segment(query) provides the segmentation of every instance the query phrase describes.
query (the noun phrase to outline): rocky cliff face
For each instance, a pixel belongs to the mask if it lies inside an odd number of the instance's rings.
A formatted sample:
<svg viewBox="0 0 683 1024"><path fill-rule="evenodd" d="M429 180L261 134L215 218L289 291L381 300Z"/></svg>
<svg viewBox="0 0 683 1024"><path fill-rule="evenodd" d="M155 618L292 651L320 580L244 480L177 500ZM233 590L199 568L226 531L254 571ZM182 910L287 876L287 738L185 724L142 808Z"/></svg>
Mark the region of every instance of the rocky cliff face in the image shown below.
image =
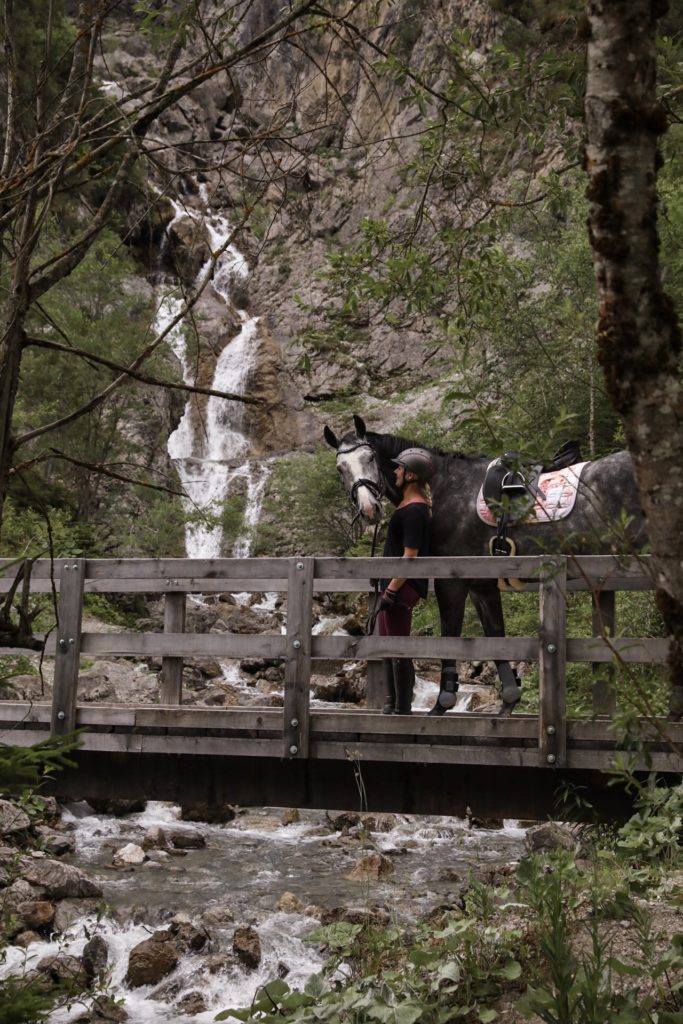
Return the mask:
<svg viewBox="0 0 683 1024"><path fill-rule="evenodd" d="M452 194L434 189L424 210L425 186L415 180L408 164L419 148L427 120L439 111L426 92L426 107L406 99L406 83L390 71L391 55L412 56L412 65L427 72L433 89L443 84L437 70L452 30L467 28L482 55L496 41L496 16L487 2L460 0L404 0L379 4L376 24L363 26L368 43L340 31L299 47L296 40L201 86L163 114L154 131L159 153L145 167L150 179L147 198L131 200L126 216L141 260L141 272L150 282L177 282L188 292L216 246L211 217L227 218L234 231L234 242L249 262L249 276L231 281L229 301L209 285L194 308L190 330L196 340L196 383L210 387L218 355L239 330L241 310L258 319L259 351L245 391L260 401L245 414L251 457L315 446L325 421L344 426L351 408L368 414L374 426L393 429L425 402L437 408L440 378L452 367L434 340L428 320L418 314L399 321L389 308L376 313L361 308L343 317L332 333L319 313L324 295L319 273L331 251L355 241L364 218L386 218L391 228L409 232L420 217L459 218ZM99 68L106 91L119 100L156 77L160 60L123 5ZM279 4L253 3L240 28L244 37L268 26L278 16ZM195 429L200 435L207 399L195 401ZM304 328L318 332L315 344L304 349L299 336ZM217 0L203 5L208 13L221 7ZM424 392L415 405L410 393L419 387ZM394 398L399 392L406 398L400 408Z"/></svg>

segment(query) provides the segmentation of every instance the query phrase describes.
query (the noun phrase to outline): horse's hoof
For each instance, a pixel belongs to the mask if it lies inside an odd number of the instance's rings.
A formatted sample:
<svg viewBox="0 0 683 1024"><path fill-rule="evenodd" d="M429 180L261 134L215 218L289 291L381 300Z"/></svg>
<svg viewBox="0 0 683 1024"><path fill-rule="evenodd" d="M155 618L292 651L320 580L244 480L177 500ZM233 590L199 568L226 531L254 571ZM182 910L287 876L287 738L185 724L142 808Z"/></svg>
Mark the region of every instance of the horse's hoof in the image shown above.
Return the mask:
<svg viewBox="0 0 683 1024"><path fill-rule="evenodd" d="M512 705L518 702L521 697L521 687L512 683L503 686L501 692L501 696L504 703Z"/></svg>
<svg viewBox="0 0 683 1024"><path fill-rule="evenodd" d="M457 693L458 692L446 689L442 689L439 694L437 700L438 705L446 710L452 709L456 705L457 699Z"/></svg>
<svg viewBox="0 0 683 1024"><path fill-rule="evenodd" d="M436 703L428 713L428 716L441 716L445 714L447 709L442 706L437 698Z"/></svg>

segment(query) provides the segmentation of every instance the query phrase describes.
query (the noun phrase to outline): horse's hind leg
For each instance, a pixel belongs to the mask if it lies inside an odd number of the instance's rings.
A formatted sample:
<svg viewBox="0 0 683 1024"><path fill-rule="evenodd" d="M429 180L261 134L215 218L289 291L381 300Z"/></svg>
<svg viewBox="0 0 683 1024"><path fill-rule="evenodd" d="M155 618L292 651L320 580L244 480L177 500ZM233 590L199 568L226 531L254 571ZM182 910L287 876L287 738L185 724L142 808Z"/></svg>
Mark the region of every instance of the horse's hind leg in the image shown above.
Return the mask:
<svg viewBox="0 0 683 1024"><path fill-rule="evenodd" d="M486 636L504 636L505 632L501 598L497 585L484 585L471 588L470 595L477 611ZM508 661L495 661L501 684L501 695L504 702L508 704L515 704L520 698L520 680Z"/></svg>
<svg viewBox="0 0 683 1024"><path fill-rule="evenodd" d="M461 581L452 581L436 579L435 584L435 591L439 607L442 636L457 637L461 635L468 584ZM443 659L441 664L440 691L436 702L429 715L442 715L455 704L455 694L458 689L458 678L456 662L452 659Z"/></svg>

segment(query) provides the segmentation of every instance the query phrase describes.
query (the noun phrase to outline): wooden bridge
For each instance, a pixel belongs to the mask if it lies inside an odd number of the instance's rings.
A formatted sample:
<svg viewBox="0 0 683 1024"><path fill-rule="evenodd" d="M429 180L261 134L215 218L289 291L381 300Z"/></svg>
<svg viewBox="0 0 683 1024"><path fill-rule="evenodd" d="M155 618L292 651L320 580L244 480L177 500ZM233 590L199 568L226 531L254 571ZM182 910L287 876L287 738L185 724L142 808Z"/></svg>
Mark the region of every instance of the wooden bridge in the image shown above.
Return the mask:
<svg viewBox="0 0 683 1024"><path fill-rule="evenodd" d="M558 790L567 784L581 788L600 814L623 814L625 797L600 774L619 756L629 758L612 726L604 681L596 689L599 700L590 719L566 719L566 663L590 662L612 673L609 665L667 661L668 643L663 639L614 637L614 596L617 591L653 589L646 558L537 556L501 558L351 559L339 558L241 559L39 560L32 565L30 591L54 594L57 628L46 640L46 653L55 659L52 703L0 702L0 742L25 745L80 729L79 770L58 774L53 787L62 796L165 799L186 803L229 803L463 814L468 806L478 816L541 817L553 812ZM481 638L312 636L312 601L315 592L367 592L371 575L495 580L503 567L506 576L526 579L539 596L539 631L532 637ZM384 716L377 710L324 710L310 707L311 666L314 659L368 660L371 679L373 662L386 656L539 662L539 714L448 713L444 716ZM181 704L183 662L194 657L283 659L284 667L284 707L191 707ZM280 635L184 632L187 595L285 591L287 632ZM162 658L159 704L132 707L77 703L80 657ZM165 595L164 632L93 633L82 630L83 596L88 593ZM644 747L637 756L637 769L678 774L683 763L683 726L660 719L643 723ZM588 590L593 596L594 638L567 636L567 592ZM17 570L16 563L0 562L0 592L9 592ZM377 703L370 685L368 704Z"/></svg>

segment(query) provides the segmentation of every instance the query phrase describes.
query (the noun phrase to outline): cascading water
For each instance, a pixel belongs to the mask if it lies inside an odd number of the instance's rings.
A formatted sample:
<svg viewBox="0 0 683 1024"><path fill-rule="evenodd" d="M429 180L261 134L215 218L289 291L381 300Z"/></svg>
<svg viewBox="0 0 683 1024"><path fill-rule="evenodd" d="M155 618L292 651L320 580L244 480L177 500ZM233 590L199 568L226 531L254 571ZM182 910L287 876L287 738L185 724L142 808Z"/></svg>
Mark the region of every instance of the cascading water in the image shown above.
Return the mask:
<svg viewBox="0 0 683 1024"><path fill-rule="evenodd" d="M180 423L168 440L168 452L175 464L186 496L186 509L191 519L204 512L209 522L189 522L186 531L186 551L189 558L215 558L221 555L222 529L217 518L232 483L240 479L246 482L245 532L235 543L233 555L246 558L250 550L250 529L257 523L267 475L267 466L261 465L255 470L246 458L250 442L244 431L244 404L211 395L206 403L202 424L198 424L194 399L189 401ZM214 214L208 209L202 218L213 253L226 247L216 262L211 283L214 291L230 309L235 309L241 322L241 330L224 348L217 360L212 385L213 390L244 394L256 361L259 346L258 319L250 316L233 301L234 286L249 275L245 259L232 244L224 247L232 232L227 218ZM180 361L185 382L193 384L194 376L188 359L186 341L182 327L178 325L169 332L169 342ZM160 304L155 327L162 329L180 310L180 300L167 295ZM199 221L199 213L176 206L174 221L187 217ZM203 280L210 269L210 262L201 269L198 280Z"/></svg>

